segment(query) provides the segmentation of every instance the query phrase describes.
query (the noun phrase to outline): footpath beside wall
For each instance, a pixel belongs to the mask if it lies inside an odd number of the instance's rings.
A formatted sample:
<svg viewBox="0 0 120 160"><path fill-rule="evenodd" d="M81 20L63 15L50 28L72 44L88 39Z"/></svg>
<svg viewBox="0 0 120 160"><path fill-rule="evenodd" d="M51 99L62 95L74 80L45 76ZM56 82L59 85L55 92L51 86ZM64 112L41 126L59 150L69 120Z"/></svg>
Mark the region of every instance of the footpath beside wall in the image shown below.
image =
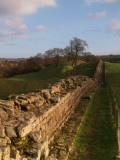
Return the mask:
<svg viewBox="0 0 120 160"><path fill-rule="evenodd" d="M57 82L52 86L50 86L46 89L41 90L37 90L31 93L14 96L9 96L9 100L0 100L0 160L25 160L29 159L36 160L45 159L48 155L49 152L48 145L53 138L54 138L54 134L56 130L61 128L73 112L75 107L79 102L81 97L85 95L86 92L97 85L101 74L102 66L102 60L98 64L95 74L95 78L92 79L85 76L73 76L66 79L63 79Z"/></svg>

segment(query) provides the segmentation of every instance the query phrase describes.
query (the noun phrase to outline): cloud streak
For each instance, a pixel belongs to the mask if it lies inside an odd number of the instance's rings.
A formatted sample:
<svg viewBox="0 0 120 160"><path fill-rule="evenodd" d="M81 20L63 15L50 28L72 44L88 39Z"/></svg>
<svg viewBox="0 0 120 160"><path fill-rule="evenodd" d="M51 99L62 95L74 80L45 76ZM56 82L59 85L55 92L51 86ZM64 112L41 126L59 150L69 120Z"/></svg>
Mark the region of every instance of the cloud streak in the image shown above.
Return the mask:
<svg viewBox="0 0 120 160"><path fill-rule="evenodd" d="M109 12L107 11L102 11L104 12L99 12L94 14L90 13L89 13L87 17L90 18L103 18L109 15Z"/></svg>
<svg viewBox="0 0 120 160"><path fill-rule="evenodd" d="M0 42L7 41L5 40L12 39L19 39L23 40L28 39L28 34L24 32L29 29L28 28L26 24L24 24L24 20L23 18L18 16L14 16L14 17L8 19L2 20L1 25L0 40Z"/></svg>
<svg viewBox="0 0 120 160"><path fill-rule="evenodd" d="M5 26L7 28L15 30L27 30L28 28L24 23L24 19L21 17L15 17L13 18L5 21L4 27Z"/></svg>
<svg viewBox="0 0 120 160"><path fill-rule="evenodd" d="M28 39L28 34L24 32L20 31L21 32L17 31L10 31L6 30L0 33L0 42L6 41L8 39L15 39L24 40Z"/></svg>
<svg viewBox="0 0 120 160"><path fill-rule="evenodd" d="M120 36L120 20L116 19L113 19L111 22L111 27L108 29L112 32L115 32L116 34L116 35Z"/></svg>
<svg viewBox="0 0 120 160"><path fill-rule="evenodd" d="M2 0L0 2L0 16L16 15L26 15L36 13L39 8L48 7L48 6L51 7L55 7L57 6L56 1L57 0L22 0L16 1L18 0L6 0L2 1Z"/></svg>
<svg viewBox="0 0 120 160"><path fill-rule="evenodd" d="M88 4L97 3L114 3L118 1L119 0L86 0L84 1Z"/></svg>
<svg viewBox="0 0 120 160"><path fill-rule="evenodd" d="M49 30L49 28L45 26L41 25L37 26L36 29L37 31L41 31L45 32Z"/></svg>

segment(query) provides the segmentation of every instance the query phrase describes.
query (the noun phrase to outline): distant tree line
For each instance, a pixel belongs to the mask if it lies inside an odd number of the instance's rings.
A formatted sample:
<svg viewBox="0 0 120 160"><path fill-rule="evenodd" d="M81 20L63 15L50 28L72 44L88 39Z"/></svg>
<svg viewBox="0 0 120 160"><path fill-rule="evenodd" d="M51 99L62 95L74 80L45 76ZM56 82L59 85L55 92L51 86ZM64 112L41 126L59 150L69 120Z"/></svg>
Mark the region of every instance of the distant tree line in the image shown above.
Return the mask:
<svg viewBox="0 0 120 160"><path fill-rule="evenodd" d="M55 65L59 68L60 63L67 61L72 61L72 65L77 65L77 61L80 59L87 62L87 63L95 61L98 61L98 57L97 57L93 55L89 52L86 52L86 47L88 47L88 45L86 41L80 39L75 37L71 41L70 39L69 45L64 48L65 49L59 48L55 48L48 50L43 54L39 53L36 55L27 59L19 60L21 61L16 61L15 63L7 61L7 60L0 63L0 77L10 77L14 75L21 74L23 74L31 72L35 72L40 70L50 65Z"/></svg>
<svg viewBox="0 0 120 160"><path fill-rule="evenodd" d="M99 57L105 62L118 63L120 63L120 55L115 55L109 54L111 55L104 55Z"/></svg>

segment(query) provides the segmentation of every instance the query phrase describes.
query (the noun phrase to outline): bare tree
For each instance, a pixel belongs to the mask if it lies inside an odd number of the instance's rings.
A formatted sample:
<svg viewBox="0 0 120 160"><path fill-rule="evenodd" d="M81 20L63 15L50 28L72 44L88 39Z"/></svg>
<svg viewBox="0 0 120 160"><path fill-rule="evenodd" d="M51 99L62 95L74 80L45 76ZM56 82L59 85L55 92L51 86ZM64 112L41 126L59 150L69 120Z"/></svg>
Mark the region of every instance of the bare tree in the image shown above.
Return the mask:
<svg viewBox="0 0 120 160"><path fill-rule="evenodd" d="M59 68L60 61L61 55L62 57L64 52L63 49L59 48L54 48L52 49L51 49L45 52L49 57L54 58L56 66Z"/></svg>
<svg viewBox="0 0 120 160"><path fill-rule="evenodd" d="M64 50L64 56L68 57L67 58L68 63L70 60L70 58L71 60L73 56L72 47L70 46L66 46Z"/></svg>
<svg viewBox="0 0 120 160"><path fill-rule="evenodd" d="M83 55L86 56L92 55L92 53L90 52L83 52Z"/></svg>
<svg viewBox="0 0 120 160"><path fill-rule="evenodd" d="M50 65L54 63L54 61L53 50L51 49L49 50L47 50L44 55L44 60L46 65Z"/></svg>
<svg viewBox="0 0 120 160"><path fill-rule="evenodd" d="M53 55L55 58L55 62L57 67L59 68L60 60L61 56L63 56L63 51L64 53L63 49L59 48L55 48L51 51L53 51Z"/></svg>
<svg viewBox="0 0 120 160"><path fill-rule="evenodd" d="M87 42L78 38L74 37L70 42L71 49L73 54L74 54L74 59L73 64L77 65L75 64L77 64L78 55L83 55L83 51L85 50L85 47L89 47L88 46Z"/></svg>
<svg viewBox="0 0 120 160"><path fill-rule="evenodd" d="M51 48L49 51L48 49L45 53L46 56L50 58L53 58L53 50Z"/></svg>
<svg viewBox="0 0 120 160"><path fill-rule="evenodd" d="M38 53L34 56L37 58L39 58L43 59L43 54L42 53Z"/></svg>

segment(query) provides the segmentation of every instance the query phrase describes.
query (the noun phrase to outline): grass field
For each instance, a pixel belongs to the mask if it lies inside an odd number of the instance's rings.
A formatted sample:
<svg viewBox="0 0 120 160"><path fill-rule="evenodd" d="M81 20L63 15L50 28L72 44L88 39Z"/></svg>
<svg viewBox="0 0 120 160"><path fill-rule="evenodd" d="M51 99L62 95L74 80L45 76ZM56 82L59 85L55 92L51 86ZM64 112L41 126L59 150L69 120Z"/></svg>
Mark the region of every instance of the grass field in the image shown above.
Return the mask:
<svg viewBox="0 0 120 160"><path fill-rule="evenodd" d="M26 93L32 91L33 91L36 89L46 88L47 87L49 83L53 83L58 80L62 78L65 78L71 75L75 75L79 74L84 75L91 77L93 76L96 68L97 63L90 63L88 64L82 61L79 61L77 65L77 66L72 67L72 62L70 61L71 62L66 62L61 64L59 68L53 65L46 68L38 72L31 73L14 76L8 79L0 79L0 98L4 99L5 98L9 95L11 94L15 94Z"/></svg>
<svg viewBox="0 0 120 160"><path fill-rule="evenodd" d="M106 63L105 65L106 79L108 83L109 81L109 83L111 86L117 101L119 108L120 106L120 63Z"/></svg>
<svg viewBox="0 0 120 160"><path fill-rule="evenodd" d="M120 87L120 63L107 63L105 64L106 76L107 79L113 87Z"/></svg>
<svg viewBox="0 0 120 160"><path fill-rule="evenodd" d="M117 140L114 123L113 122L111 107L109 94L107 89L102 87L99 87L95 92L92 99L90 104L88 108L88 111L86 115L78 133L76 137L76 139L74 143L74 150L69 159L72 160L72 159L77 160L115 160L115 155L116 157L118 147L117 144Z"/></svg>

